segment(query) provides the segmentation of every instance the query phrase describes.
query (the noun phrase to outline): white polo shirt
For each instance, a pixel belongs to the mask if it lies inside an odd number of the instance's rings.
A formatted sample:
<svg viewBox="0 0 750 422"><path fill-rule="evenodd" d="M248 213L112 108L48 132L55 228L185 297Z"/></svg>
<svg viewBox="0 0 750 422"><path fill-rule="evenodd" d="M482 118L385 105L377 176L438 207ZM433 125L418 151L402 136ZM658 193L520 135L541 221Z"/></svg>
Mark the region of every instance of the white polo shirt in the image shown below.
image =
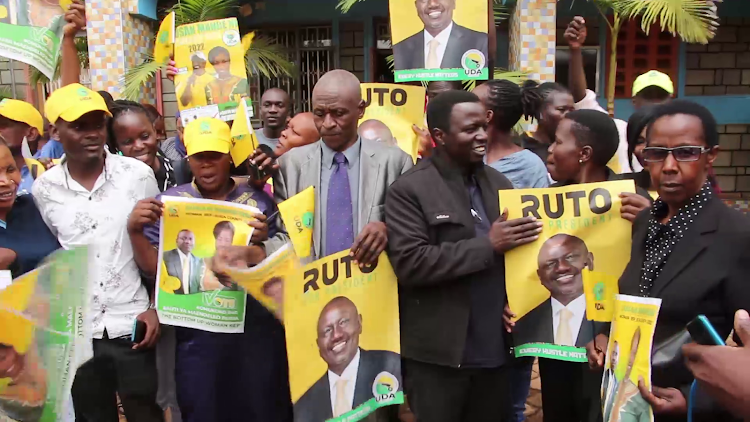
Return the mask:
<svg viewBox="0 0 750 422"><path fill-rule="evenodd" d="M92 337L101 339L106 328L109 339L131 334L134 319L148 308L148 294L141 282L141 276L135 261L127 229L127 220L136 203L142 199L156 196L159 191L152 169L137 159L106 153L104 170L97 180L92 190L88 191L71 177L65 161L42 174L33 185L32 194L43 219L49 228L57 237L62 247L68 249L78 246L89 246L90 317L93 324Z"/></svg>

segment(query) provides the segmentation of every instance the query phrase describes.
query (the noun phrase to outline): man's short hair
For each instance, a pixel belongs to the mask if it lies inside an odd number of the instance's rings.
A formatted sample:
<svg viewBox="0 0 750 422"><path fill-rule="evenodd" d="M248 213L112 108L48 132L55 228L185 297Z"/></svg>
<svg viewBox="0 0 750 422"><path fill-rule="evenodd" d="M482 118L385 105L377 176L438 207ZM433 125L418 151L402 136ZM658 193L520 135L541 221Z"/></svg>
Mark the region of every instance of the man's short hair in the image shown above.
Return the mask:
<svg viewBox="0 0 750 422"><path fill-rule="evenodd" d="M565 118L573 121L573 134L579 146L590 146L593 151L592 155L592 159L595 164L599 166L606 166L609 161L615 154L619 145L619 133L613 120L608 114L593 110L575 110L566 114Z"/></svg>
<svg viewBox="0 0 750 422"><path fill-rule="evenodd" d="M704 140L707 146L712 147L718 145L718 133L716 120L712 114L706 107L691 101L678 99L658 105L653 109L652 118L647 130L647 139L649 139L653 125L659 118L681 114L697 117L702 123Z"/></svg>
<svg viewBox="0 0 750 422"><path fill-rule="evenodd" d="M445 132L449 132L450 128L450 118L453 107L458 104L465 103L480 103L479 97L473 93L461 90L451 90L440 94L430 101L427 108L427 122L429 130L440 129Z"/></svg>

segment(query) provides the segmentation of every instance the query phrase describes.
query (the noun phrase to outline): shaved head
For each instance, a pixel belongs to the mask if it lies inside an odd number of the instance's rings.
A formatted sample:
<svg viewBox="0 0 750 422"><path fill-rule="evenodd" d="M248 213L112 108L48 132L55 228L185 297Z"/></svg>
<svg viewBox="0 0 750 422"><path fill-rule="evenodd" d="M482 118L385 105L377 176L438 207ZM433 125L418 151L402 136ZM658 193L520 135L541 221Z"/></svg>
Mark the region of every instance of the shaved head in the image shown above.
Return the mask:
<svg viewBox="0 0 750 422"><path fill-rule="evenodd" d="M356 76L346 70L336 69L323 75L313 89L312 100L314 121L323 141L327 146L335 151L343 152L357 141L358 137L357 130L358 122L364 114L365 104L363 100L359 81Z"/></svg>
<svg viewBox="0 0 750 422"><path fill-rule="evenodd" d="M371 119L361 123L358 132L361 138L384 143L389 146L396 146L397 143L388 126L379 120L375 119Z"/></svg>
<svg viewBox="0 0 750 422"><path fill-rule="evenodd" d="M277 157L285 153L291 149L313 143L320 139L320 136L314 121L314 117L312 113L307 112L295 115L289 122L287 126L282 132L277 146L274 152Z"/></svg>
<svg viewBox="0 0 750 422"><path fill-rule="evenodd" d="M290 97L284 90L277 88L272 88L265 91L262 96L260 106L260 116L263 123L263 130L266 137L273 139L279 137L281 131L285 126L291 110L290 103Z"/></svg>

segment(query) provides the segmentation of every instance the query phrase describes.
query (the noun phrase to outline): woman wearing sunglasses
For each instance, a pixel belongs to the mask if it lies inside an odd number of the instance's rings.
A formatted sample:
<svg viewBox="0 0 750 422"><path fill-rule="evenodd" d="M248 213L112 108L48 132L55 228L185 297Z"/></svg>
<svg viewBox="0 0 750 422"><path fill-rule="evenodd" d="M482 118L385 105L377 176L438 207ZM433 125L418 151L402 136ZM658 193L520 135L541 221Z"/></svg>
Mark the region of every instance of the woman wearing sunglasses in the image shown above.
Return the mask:
<svg viewBox="0 0 750 422"><path fill-rule="evenodd" d="M622 294L660 298L662 302L653 343L653 350L667 350L671 344L676 351L680 345L691 340L681 336L686 325L698 315L706 315L721 337L726 338L731 332L735 311L750 307L750 284L747 280L750 269L750 221L740 213L727 207L718 197L708 180L710 168L718 153L718 137L716 121L705 107L688 101L676 100L654 108L652 121L647 130L646 145L641 154L659 198L648 211L639 214L634 223L631 259L620 280L619 289ZM687 401L693 377L684 364L680 355L662 365L654 365L652 375L652 392L640 384L641 395L652 406L658 422L686 419ZM700 390L693 404L693 421L734 420L707 401ZM601 367L607 350L607 335L599 334L595 339L587 347L591 367Z"/></svg>

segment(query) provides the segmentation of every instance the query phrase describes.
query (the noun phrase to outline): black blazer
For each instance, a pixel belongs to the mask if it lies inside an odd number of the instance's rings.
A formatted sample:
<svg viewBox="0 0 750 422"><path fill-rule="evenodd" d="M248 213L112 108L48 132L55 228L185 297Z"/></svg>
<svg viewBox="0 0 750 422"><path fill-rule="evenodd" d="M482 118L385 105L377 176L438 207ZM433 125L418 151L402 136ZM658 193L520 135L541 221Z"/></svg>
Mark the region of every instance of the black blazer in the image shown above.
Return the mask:
<svg viewBox="0 0 750 422"><path fill-rule="evenodd" d="M462 68L461 58L467 50L476 49L482 52L486 60L485 67L489 59L488 52L488 38L487 34L475 31L459 25L454 22L446 49L439 68L448 69ZM424 39L424 29L401 41L393 46L395 70L421 69L425 68Z"/></svg>
<svg viewBox="0 0 750 422"><path fill-rule="evenodd" d="M499 313L497 328L503 334L502 308L506 302L505 285L504 257L495 253L488 237L476 237L473 217L470 212L470 198L461 173L447 164L442 157L444 153L438 149L432 157L421 161L392 184L387 193L385 205L386 224L388 232L388 253L399 283L399 290L402 356L424 362L447 366L461 365L466 340L470 311L470 288L472 281L489 278L495 283L500 283L503 291L497 298ZM498 189L512 189L512 183L500 173L487 166L482 166L475 173L488 217L493 223L499 216Z"/></svg>
<svg viewBox="0 0 750 422"><path fill-rule="evenodd" d="M518 346L529 343L540 342L554 344L554 338L553 319L551 299L547 299L535 308L518 320L513 330L513 335L514 345ZM585 347L587 343L593 339L594 327L591 321L588 321L584 312L577 338L575 345L577 347Z"/></svg>
<svg viewBox="0 0 750 422"><path fill-rule="evenodd" d="M354 394L352 410L353 409L374 397L372 392L375 379L383 370L397 377L399 383L398 391L403 391L403 386L401 374L401 360L398 354L388 351L368 351L360 348L360 360ZM294 422L323 422L332 418L330 387L327 372L302 395L294 405ZM380 409L365 420L383 420L383 413L392 413L396 410L386 409Z"/></svg>
<svg viewBox="0 0 750 422"><path fill-rule="evenodd" d="M750 219L727 206L715 196L707 202L695 221L675 247L652 287L651 296L662 299L653 342L655 347L683 330L687 324L699 314L705 314L723 339L732 331L735 312L740 309L750 309ZM650 214L650 208L641 212L634 223L631 258L619 282L620 293L639 296L640 277L645 254L645 244ZM680 388L686 398L693 378L680 359L677 364L662 372L655 368L652 374L653 386ZM707 414L713 410L704 407L695 410ZM732 420L728 419L716 419L716 414L712 414L706 420Z"/></svg>

